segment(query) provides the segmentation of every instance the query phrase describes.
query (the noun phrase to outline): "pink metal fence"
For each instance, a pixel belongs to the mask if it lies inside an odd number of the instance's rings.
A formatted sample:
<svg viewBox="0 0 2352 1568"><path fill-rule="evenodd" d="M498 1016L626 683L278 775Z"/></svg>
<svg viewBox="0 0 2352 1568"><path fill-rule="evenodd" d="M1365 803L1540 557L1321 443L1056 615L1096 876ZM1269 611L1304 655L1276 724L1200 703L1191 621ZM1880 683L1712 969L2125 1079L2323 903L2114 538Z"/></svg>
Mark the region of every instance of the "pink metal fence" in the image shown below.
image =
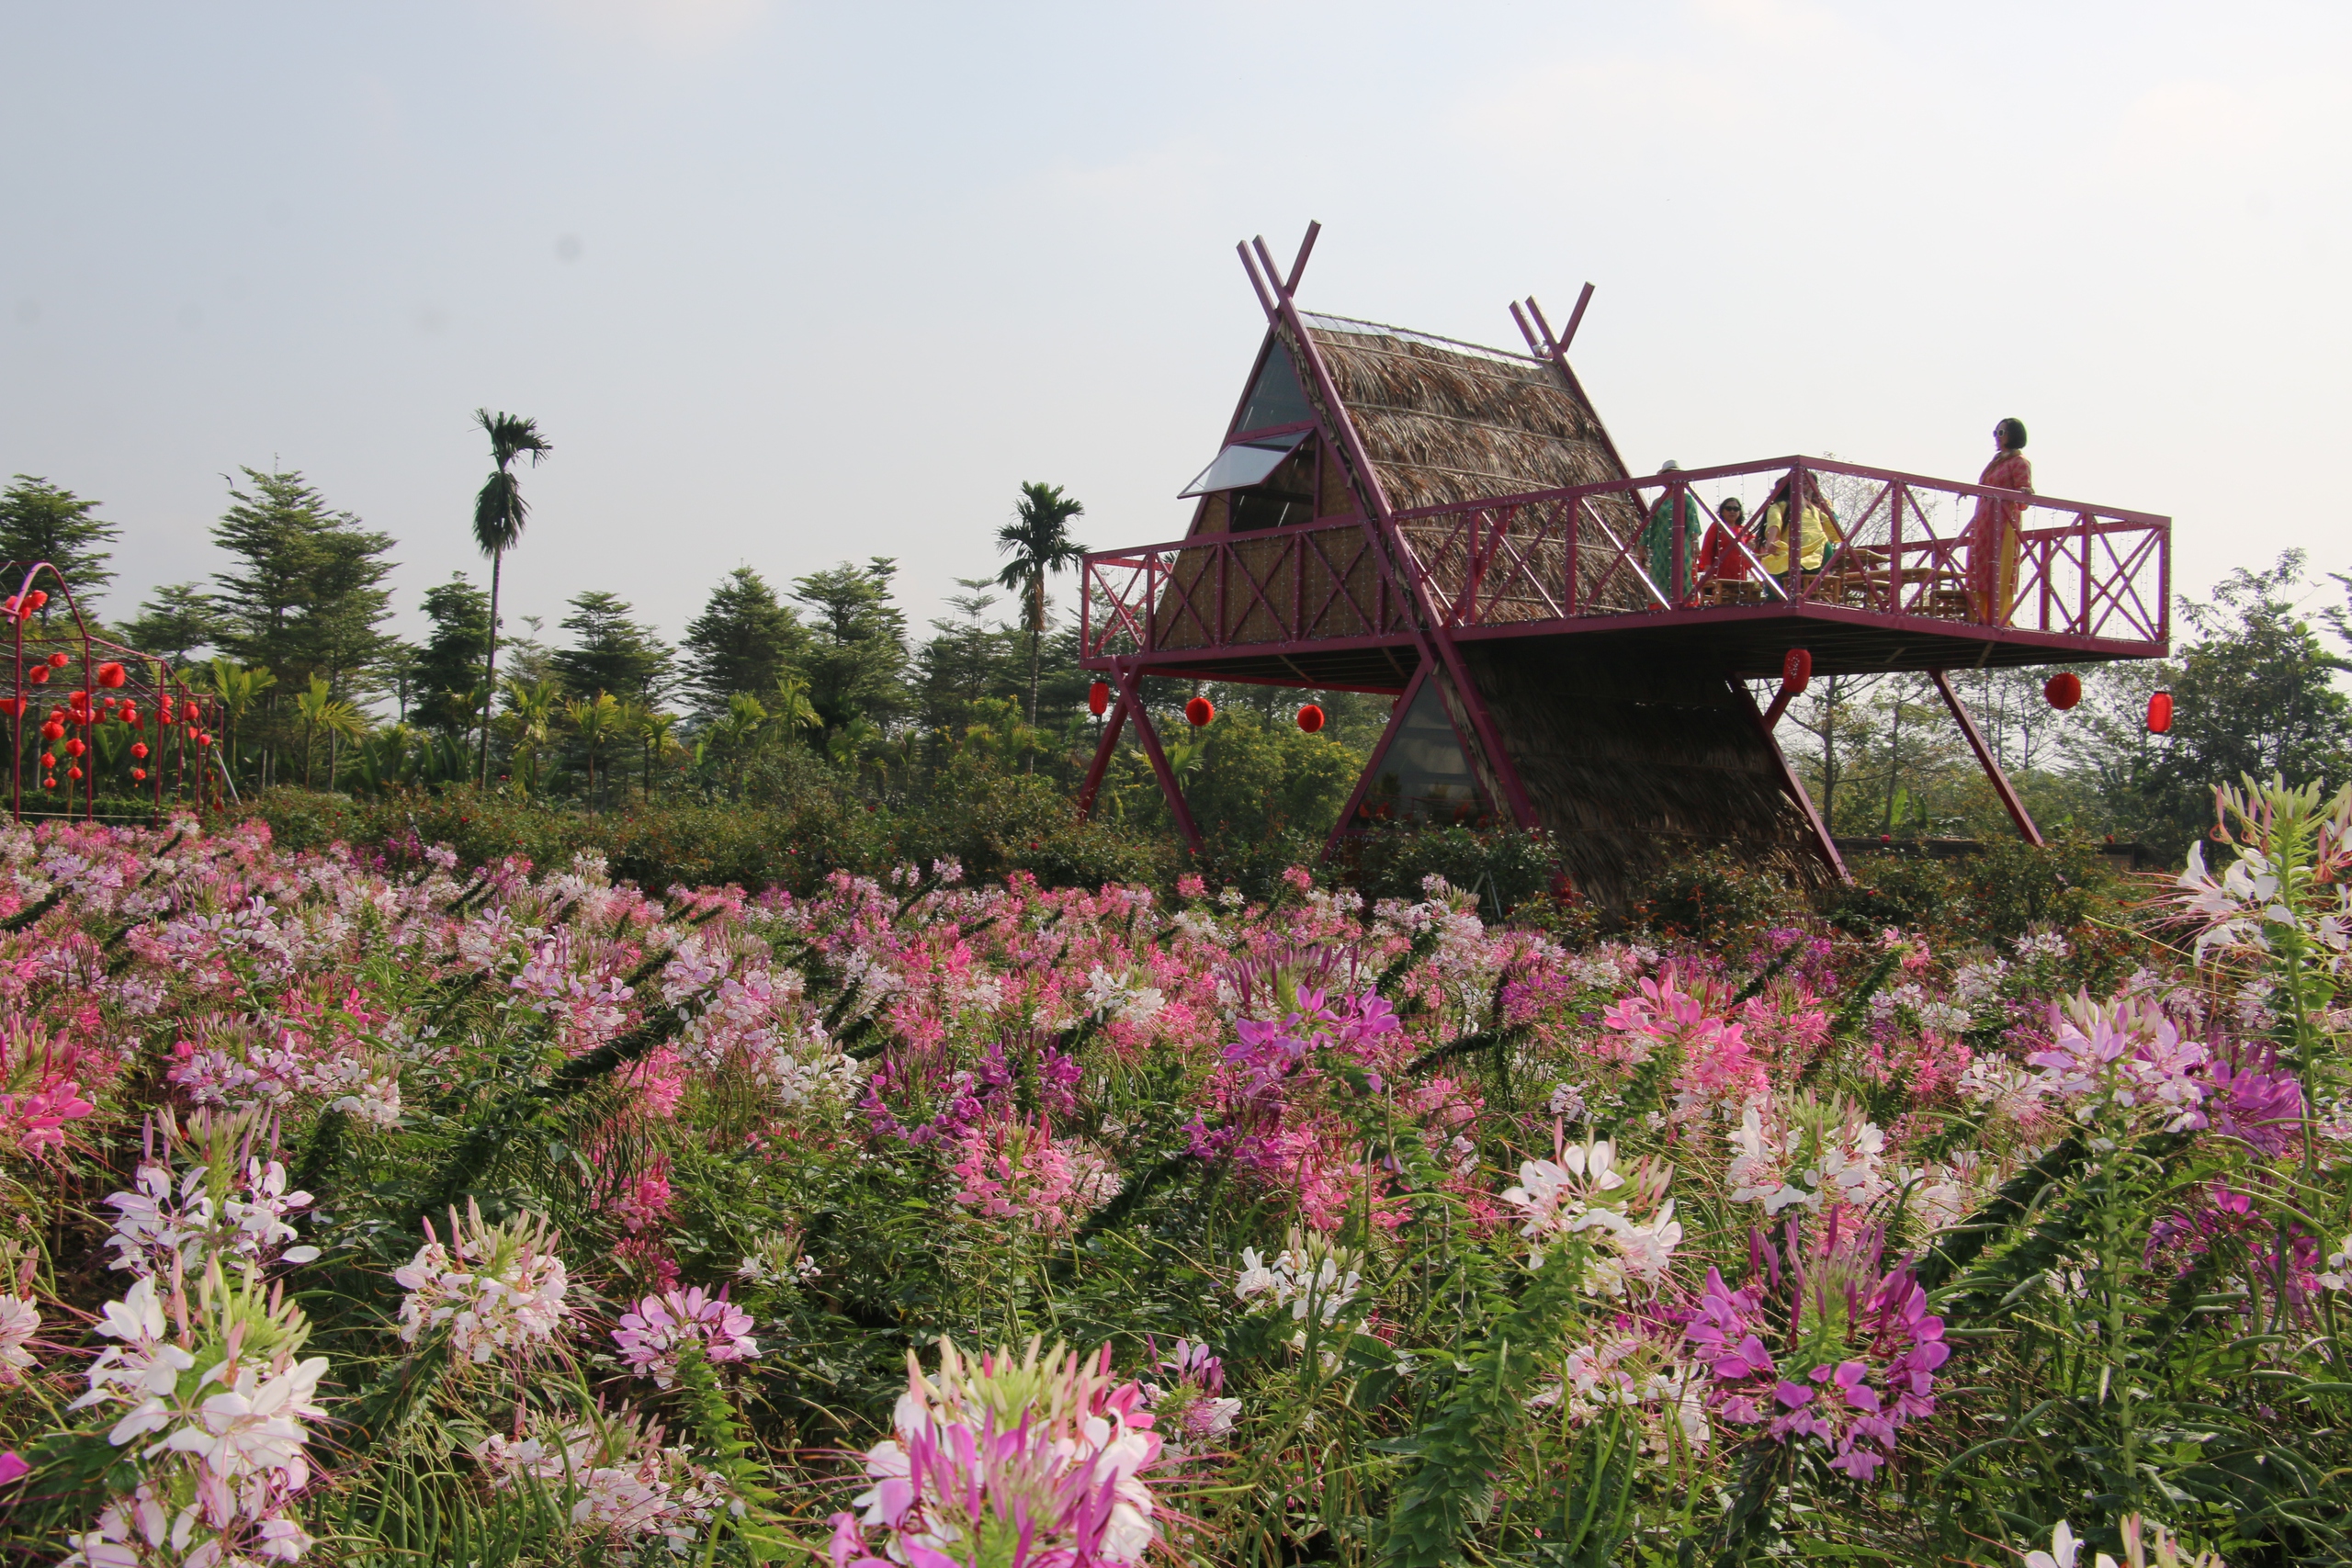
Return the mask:
<svg viewBox="0 0 2352 1568"><path fill-rule="evenodd" d="M1720 618L1804 610L1931 623L1963 636L1969 627L2030 632L2080 643L2086 653L2161 652L2169 638L2169 519L2154 515L1823 459L1782 458L1399 513L1392 563L1374 529L1352 518L1090 555L1084 568L1083 649L1087 658L1394 643L1409 633L1405 573L1417 580L1447 628L1570 629L1624 615ZM1775 573L1763 570L1762 498L1776 491L1826 502L1836 536L1814 569L1796 557ZM2017 509L2018 555L2010 609L1989 615L1973 520L1980 506ZM1703 530L1722 530L1718 559L1703 570L1682 529L1668 529L1668 560L1653 563L1642 539L1645 521L1688 502ZM1745 533L1724 524L1722 502L1745 489Z"/></svg>

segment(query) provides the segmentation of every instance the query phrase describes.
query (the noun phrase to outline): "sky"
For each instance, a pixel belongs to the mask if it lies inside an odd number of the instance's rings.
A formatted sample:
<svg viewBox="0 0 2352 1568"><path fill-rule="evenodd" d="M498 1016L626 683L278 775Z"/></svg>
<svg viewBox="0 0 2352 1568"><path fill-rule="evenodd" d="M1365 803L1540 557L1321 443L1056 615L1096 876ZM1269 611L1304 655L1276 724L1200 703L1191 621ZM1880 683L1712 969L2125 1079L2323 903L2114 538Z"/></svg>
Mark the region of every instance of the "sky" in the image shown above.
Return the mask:
<svg viewBox="0 0 2352 1568"><path fill-rule="evenodd" d="M0 4L0 473L29 472L98 500L122 530L108 614L224 565L209 536L239 468L300 469L336 505L397 537L399 630L421 634L418 596L454 570L487 577L468 526L488 461L477 406L536 416L555 452L523 481L533 517L504 573L506 614L560 621L572 594L610 589L674 638L724 572L748 563L776 584L845 558L892 556L916 626L998 561L993 538L1023 480L1060 483L1087 506L1077 533L1096 547L1179 537L1190 513L1175 493L1214 454L1264 326L1232 247L1257 233L1285 261L1309 219L1323 222L1301 307L1515 345L1505 303L1532 292L1560 321L1587 280L1598 289L1573 351L1579 378L1636 470L1807 453L1970 480L2000 416L2024 418L2041 492L2175 517L2177 585L2190 592L2299 547L2318 573L2352 570L2352 537L2300 465L2332 449L2352 417L2347 376L2352 6L2264 5L1814 5L1784 0L1575 4L797 5L768 0L473 0L467 5Z"/></svg>

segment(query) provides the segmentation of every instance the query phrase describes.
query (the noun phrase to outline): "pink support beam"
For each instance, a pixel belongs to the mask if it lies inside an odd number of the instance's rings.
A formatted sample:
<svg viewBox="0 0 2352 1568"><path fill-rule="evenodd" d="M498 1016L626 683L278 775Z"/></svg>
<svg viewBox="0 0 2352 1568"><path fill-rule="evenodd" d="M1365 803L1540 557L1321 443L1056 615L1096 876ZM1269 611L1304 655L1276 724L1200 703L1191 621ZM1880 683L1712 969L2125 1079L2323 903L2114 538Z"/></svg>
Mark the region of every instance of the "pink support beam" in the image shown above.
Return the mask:
<svg viewBox="0 0 2352 1568"><path fill-rule="evenodd" d="M1113 705L1105 721L1102 735L1077 797L1077 815L1080 823L1090 820L1091 809L1124 728L1126 713L1126 702L1123 693Z"/></svg>
<svg viewBox="0 0 2352 1568"><path fill-rule="evenodd" d="M1186 845L1197 854L1204 842L1143 704L1139 672L1129 667L1117 672L1124 707L1132 713L1141 742Z"/></svg>
<svg viewBox="0 0 2352 1568"><path fill-rule="evenodd" d="M1726 682L1744 705L1773 756L1781 787L1800 807L1813 835L1815 846L1842 884L1850 886L1853 880L1844 863L1829 829L1787 760L1745 682L1733 677Z"/></svg>
<svg viewBox="0 0 2352 1568"><path fill-rule="evenodd" d="M1413 676L1396 700L1384 732L1370 753L1355 785L1324 846L1323 857L1328 859L1353 820L1374 782L1375 768L1385 758L1429 674L1430 664L1425 660L1417 667Z"/></svg>
<svg viewBox="0 0 2352 1568"><path fill-rule="evenodd" d="M2022 838L2036 847L2045 847L2045 841L2023 803L1951 685L1946 671L1939 669L1928 671L1934 684L1955 720Z"/></svg>

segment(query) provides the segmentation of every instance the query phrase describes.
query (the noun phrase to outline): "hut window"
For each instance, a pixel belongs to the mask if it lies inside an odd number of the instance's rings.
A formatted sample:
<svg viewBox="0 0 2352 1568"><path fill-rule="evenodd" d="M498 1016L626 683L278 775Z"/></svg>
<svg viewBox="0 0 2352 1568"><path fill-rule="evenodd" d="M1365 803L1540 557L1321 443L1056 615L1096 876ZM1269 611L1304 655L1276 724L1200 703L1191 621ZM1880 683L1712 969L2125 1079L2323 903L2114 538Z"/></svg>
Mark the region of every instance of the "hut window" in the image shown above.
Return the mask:
<svg viewBox="0 0 2352 1568"><path fill-rule="evenodd" d="M1433 680L1425 681L1390 745L1374 762L1375 774L1350 829L1359 829L1374 818L1444 824L1473 821L1487 814L1487 807Z"/></svg>
<svg viewBox="0 0 2352 1568"><path fill-rule="evenodd" d="M1310 433L1300 429L1287 434L1230 443L1180 494L1180 498L1258 485L1265 480Z"/></svg>
<svg viewBox="0 0 2352 1568"><path fill-rule="evenodd" d="M1272 343L1247 400L1236 430L1251 431L1307 422L1314 416L1303 392L1285 345L1278 340Z"/></svg>

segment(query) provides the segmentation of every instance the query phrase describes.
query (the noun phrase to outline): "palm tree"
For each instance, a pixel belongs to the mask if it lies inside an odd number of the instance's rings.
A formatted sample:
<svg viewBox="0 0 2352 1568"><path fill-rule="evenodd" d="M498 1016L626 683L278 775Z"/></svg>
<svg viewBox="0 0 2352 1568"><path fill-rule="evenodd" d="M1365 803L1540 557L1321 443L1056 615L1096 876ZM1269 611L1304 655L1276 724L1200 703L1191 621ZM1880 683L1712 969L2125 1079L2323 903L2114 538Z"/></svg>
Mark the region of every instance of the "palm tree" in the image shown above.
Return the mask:
<svg viewBox="0 0 2352 1568"><path fill-rule="evenodd" d="M478 495L473 527L475 542L493 562L490 598L490 626L484 687L494 692L501 567L504 551L519 544L528 510L510 465L526 452L535 467L552 447L538 432L534 419L478 409L474 419L491 439L495 468ZM490 727L489 704L484 700L478 784L487 788Z"/></svg>
<svg viewBox="0 0 2352 1568"><path fill-rule="evenodd" d="M609 693L599 690L593 701L568 703L564 711L586 748L589 805L592 811L597 807L596 775L598 750L623 730L623 716L620 705Z"/></svg>
<svg viewBox="0 0 2352 1568"><path fill-rule="evenodd" d="M998 537L1000 552L1014 556L995 580L1004 588L1020 592L1024 596L1031 649L1028 718L1035 725L1038 700L1042 633L1046 617L1046 578L1078 562L1086 547L1069 536L1067 521L1084 513L1082 502L1064 495L1061 487L1024 481L1014 521L1001 527Z"/></svg>
<svg viewBox="0 0 2352 1568"><path fill-rule="evenodd" d="M254 703L264 689L276 684L276 677L265 667L241 667L225 658L216 657L209 665L210 689L220 702L226 717L227 761L232 767L236 760L237 731L242 716Z"/></svg>
<svg viewBox="0 0 2352 1568"><path fill-rule="evenodd" d="M314 733L322 728L328 732L339 761L339 741L345 738L356 739L367 731L367 720L353 704L334 696L331 682L322 675L313 673L306 692L296 696L295 706L303 728L303 783L306 789L311 785L311 745ZM331 760L329 789L334 789L336 761Z"/></svg>
<svg viewBox="0 0 2352 1568"><path fill-rule="evenodd" d="M641 784L643 798L650 802L651 774L657 760L667 755L673 747L672 731L681 716L674 713L653 709L649 704L624 705L627 720L624 728L640 740L645 750Z"/></svg>
<svg viewBox="0 0 2352 1568"><path fill-rule="evenodd" d="M821 728L823 720L808 698L808 682L794 673L787 671L779 677L776 684L777 705L772 716L788 734L797 734Z"/></svg>
<svg viewBox="0 0 2352 1568"><path fill-rule="evenodd" d="M524 765L515 770L522 793L527 795L537 788L538 754L549 739L552 724L562 700L555 682L545 679L527 684L510 677L504 686L510 708L505 716L514 732L516 760Z"/></svg>

